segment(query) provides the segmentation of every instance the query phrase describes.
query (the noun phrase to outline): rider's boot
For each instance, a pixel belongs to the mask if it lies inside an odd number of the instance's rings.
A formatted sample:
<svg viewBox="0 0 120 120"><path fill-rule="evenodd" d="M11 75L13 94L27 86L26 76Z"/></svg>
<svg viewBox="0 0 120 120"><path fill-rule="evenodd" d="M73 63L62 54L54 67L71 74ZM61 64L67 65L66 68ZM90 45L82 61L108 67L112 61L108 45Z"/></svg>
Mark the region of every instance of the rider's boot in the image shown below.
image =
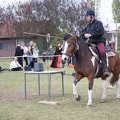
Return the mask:
<svg viewBox="0 0 120 120"><path fill-rule="evenodd" d="M105 77L109 77L110 75L109 71L107 69L107 62L106 57L102 57L101 59L102 63L103 74Z"/></svg>

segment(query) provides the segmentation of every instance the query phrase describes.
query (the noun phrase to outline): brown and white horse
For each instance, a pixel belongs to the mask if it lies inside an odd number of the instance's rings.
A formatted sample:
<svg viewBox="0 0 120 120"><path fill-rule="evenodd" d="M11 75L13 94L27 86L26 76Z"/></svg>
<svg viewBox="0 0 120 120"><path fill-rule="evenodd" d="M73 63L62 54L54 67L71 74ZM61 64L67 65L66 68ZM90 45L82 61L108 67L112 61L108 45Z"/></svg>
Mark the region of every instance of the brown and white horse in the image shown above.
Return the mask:
<svg viewBox="0 0 120 120"><path fill-rule="evenodd" d="M72 85L73 87L73 93L76 99L76 100L80 100L80 96L77 94L76 87L77 84L82 78L87 77L89 85L88 86L88 101L87 105L90 106L92 105L92 92L94 80L94 78L101 78L103 81L103 90L102 99L100 100L105 101L106 99L106 77L103 76L102 68L99 69L97 73L96 73L98 66L98 65L100 61L93 55L92 54L89 48L88 44L86 44L84 40L77 40L76 36L71 36L65 43L62 56L62 60L64 63L73 52L75 54L75 58L74 67L76 73L75 74L75 80L74 80ZM115 52L114 51L112 52L116 55L115 56L109 57L108 60L108 71L111 73L113 73L113 76L111 80L110 81L111 85L116 84L117 88L117 94L116 98L119 99L120 99L120 82L119 78L120 70L120 60L119 55Z"/></svg>

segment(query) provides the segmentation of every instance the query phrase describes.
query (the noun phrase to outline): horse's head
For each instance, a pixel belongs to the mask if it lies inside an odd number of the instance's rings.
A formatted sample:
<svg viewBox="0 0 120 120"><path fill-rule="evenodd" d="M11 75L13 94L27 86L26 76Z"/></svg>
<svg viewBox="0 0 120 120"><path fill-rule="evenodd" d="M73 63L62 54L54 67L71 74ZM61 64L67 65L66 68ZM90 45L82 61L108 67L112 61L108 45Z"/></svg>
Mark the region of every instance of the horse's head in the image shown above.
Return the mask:
<svg viewBox="0 0 120 120"><path fill-rule="evenodd" d="M63 64L65 64L67 59L68 59L71 54L76 50L76 46L77 48L78 46L76 42L77 40L76 36L71 36L73 37L67 38L69 39L65 42L64 47L62 54L62 60Z"/></svg>

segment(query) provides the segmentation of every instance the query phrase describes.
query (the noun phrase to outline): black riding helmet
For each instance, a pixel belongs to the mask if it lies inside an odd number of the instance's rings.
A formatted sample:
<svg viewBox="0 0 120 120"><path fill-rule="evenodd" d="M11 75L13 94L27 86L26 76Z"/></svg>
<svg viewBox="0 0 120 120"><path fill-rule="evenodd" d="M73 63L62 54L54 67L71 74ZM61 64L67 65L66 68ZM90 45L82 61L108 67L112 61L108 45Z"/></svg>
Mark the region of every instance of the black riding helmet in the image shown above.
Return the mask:
<svg viewBox="0 0 120 120"><path fill-rule="evenodd" d="M85 16L91 15L90 16L92 15L95 16L95 12L91 9L88 9L86 12Z"/></svg>

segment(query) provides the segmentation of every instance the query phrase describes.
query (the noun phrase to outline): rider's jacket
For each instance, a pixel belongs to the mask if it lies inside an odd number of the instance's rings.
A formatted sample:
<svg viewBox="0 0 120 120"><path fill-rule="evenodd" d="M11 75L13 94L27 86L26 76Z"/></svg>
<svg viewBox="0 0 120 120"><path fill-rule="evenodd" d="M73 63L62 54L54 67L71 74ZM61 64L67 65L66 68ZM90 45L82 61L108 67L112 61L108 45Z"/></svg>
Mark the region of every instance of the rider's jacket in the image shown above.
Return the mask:
<svg viewBox="0 0 120 120"><path fill-rule="evenodd" d="M84 37L84 34L87 33L91 34L90 41L95 44L100 43L106 43L106 41L104 37L103 38L104 32L104 28L102 22L98 20L94 19L95 20L91 23L88 23L84 29L83 28L82 34L83 36L81 37L85 40L88 39Z"/></svg>

